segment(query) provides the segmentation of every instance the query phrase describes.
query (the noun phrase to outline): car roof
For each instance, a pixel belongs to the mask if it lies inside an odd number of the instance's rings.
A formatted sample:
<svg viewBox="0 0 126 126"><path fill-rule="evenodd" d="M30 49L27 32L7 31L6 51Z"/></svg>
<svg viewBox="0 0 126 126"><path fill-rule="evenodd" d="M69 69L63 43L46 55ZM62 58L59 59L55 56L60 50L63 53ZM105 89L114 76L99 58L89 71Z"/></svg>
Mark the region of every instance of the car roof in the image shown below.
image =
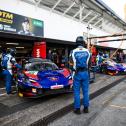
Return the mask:
<svg viewBox="0 0 126 126"><path fill-rule="evenodd" d="M31 58L27 61L31 63L34 62L51 62L52 64L52 61L48 59L36 58Z"/></svg>

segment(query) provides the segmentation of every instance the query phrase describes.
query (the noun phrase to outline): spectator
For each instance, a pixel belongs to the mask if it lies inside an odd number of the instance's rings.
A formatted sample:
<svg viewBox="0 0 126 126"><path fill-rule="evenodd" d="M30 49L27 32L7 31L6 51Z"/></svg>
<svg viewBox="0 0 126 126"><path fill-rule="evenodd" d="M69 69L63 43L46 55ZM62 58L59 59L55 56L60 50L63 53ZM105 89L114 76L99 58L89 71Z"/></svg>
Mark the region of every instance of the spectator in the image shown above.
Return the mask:
<svg viewBox="0 0 126 126"><path fill-rule="evenodd" d="M47 60L48 59L52 60L52 51L49 49L47 56Z"/></svg>

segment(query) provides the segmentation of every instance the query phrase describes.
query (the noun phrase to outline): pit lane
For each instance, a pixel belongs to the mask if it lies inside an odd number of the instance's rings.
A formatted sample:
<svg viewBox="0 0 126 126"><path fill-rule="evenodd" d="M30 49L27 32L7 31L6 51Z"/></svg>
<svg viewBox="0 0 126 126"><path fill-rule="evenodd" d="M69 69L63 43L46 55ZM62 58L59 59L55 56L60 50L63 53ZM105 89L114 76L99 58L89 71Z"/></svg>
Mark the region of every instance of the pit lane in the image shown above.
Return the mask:
<svg viewBox="0 0 126 126"><path fill-rule="evenodd" d="M81 115L77 115L72 112L70 112L61 118L60 118L47 126L125 126L126 124L125 116L126 112L126 84L125 86L126 80L123 81L120 82L120 83L109 90L106 91L106 93L104 93L95 98L91 100L90 107L89 111L91 111L87 114L83 114L83 112ZM81 110L83 109L82 107Z"/></svg>
<svg viewBox="0 0 126 126"><path fill-rule="evenodd" d="M50 96L37 99L30 99L20 98L15 95L17 94L10 96L4 96L0 97L0 117L0 121L1 125L5 125L9 124L14 125L29 125L40 119L47 116L52 113L53 113L58 110L59 110L65 106L66 106L72 103L73 99L73 97L71 93L69 94L63 94ZM96 75L96 82L91 85L90 86L90 91L91 93L94 92L99 89L108 85L114 81L118 80L118 79L122 78L122 76L112 77L113 76L103 75L98 75L100 74Z"/></svg>

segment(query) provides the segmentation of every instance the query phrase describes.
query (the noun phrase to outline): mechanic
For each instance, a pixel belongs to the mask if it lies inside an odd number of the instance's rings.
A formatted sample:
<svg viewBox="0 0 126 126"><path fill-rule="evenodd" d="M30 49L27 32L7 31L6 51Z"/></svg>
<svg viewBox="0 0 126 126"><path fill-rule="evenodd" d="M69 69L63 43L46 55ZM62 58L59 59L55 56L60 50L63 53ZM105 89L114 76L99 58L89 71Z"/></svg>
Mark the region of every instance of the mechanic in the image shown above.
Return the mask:
<svg viewBox="0 0 126 126"><path fill-rule="evenodd" d="M2 68L0 63L0 80L2 77ZM0 50L0 62L1 64L2 56L2 50Z"/></svg>
<svg viewBox="0 0 126 126"><path fill-rule="evenodd" d="M11 94L12 93L11 89L13 73L12 70L13 65L17 68L21 69L21 66L18 64L17 63L15 59L16 50L14 48L12 49L8 49L6 53L6 55L4 55L1 62L2 70L3 70L2 73L3 74L5 78L4 77L5 81L5 82L7 94Z"/></svg>
<svg viewBox="0 0 126 126"><path fill-rule="evenodd" d="M97 70L98 72L102 72L102 68L101 68L104 58L103 57L103 53L101 52L99 52L96 58L96 64Z"/></svg>
<svg viewBox="0 0 126 126"><path fill-rule="evenodd" d="M107 52L105 51L103 54L103 58L104 60L109 58L109 56Z"/></svg>
<svg viewBox="0 0 126 126"><path fill-rule="evenodd" d="M96 62L97 66L101 65L101 64L103 61L103 56L102 52L99 52L96 58Z"/></svg>
<svg viewBox="0 0 126 126"><path fill-rule="evenodd" d="M76 40L77 49L76 47L75 49L71 51L69 59L69 62L70 68L73 72L74 73L73 77L73 81L74 97L74 113L77 114L81 114L80 109L81 105L80 104L80 88L82 85L83 99L83 104L84 108L83 111L84 113L88 113L89 111L88 112L89 102L89 74L88 70L90 61L90 56L91 58L90 52L85 47L86 44L84 39L83 36L78 36Z"/></svg>

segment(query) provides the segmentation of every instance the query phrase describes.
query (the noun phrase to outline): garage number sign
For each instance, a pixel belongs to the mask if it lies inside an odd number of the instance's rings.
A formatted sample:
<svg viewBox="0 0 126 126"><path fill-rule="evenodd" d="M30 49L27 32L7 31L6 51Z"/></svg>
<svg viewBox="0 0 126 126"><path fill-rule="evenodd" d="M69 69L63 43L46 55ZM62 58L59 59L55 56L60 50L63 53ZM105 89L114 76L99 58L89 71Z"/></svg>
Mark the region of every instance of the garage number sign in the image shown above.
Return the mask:
<svg viewBox="0 0 126 126"><path fill-rule="evenodd" d="M43 21L31 18L22 16L20 15L5 11L1 10L0 11L0 30L1 32L12 33L21 35L32 36L39 37L43 37L44 33L43 34L44 28L44 23Z"/></svg>

